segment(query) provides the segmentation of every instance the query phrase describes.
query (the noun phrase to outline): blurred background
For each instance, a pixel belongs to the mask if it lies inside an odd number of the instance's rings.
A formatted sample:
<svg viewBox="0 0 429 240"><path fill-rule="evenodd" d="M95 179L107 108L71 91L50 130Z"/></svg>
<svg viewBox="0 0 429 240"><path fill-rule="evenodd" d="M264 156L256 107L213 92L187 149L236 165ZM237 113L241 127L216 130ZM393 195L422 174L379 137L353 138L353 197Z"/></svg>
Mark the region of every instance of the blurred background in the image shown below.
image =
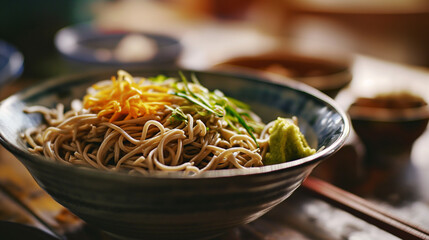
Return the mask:
<svg viewBox="0 0 429 240"><path fill-rule="evenodd" d="M24 77L37 79L53 76L74 70L55 47L55 37L60 29L83 23L93 25L98 31L133 31L166 35L178 40L182 47L176 63L182 66L192 68L207 68L233 56L254 55L273 50L273 49L326 58L346 59L351 55L359 53L391 61L429 67L429 2L424 0L352 0L348 1L334 0L180 0L87 0L52 0L38 1L16 0L3 2L0 11L0 39L12 44L24 54L25 60Z"/></svg>

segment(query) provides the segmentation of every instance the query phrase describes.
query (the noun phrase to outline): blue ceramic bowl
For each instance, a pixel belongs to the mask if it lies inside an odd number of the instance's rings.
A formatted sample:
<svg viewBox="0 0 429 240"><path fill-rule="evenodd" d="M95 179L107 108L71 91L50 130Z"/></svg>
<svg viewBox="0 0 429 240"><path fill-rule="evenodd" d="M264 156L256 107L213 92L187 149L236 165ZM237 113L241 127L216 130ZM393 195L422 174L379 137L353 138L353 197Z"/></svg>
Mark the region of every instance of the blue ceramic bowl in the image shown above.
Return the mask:
<svg viewBox="0 0 429 240"><path fill-rule="evenodd" d="M24 59L23 56L15 47L8 43L0 40L0 86L20 76L23 70Z"/></svg>
<svg viewBox="0 0 429 240"><path fill-rule="evenodd" d="M350 125L345 113L339 109L333 100L320 92L301 83L279 79L275 76L252 74L231 75L226 73L195 71L197 76L208 89L219 89L231 96L250 104L253 108L266 122L272 120L279 116L298 116L302 130L312 147L324 149L311 156L281 164L254 168L248 171L238 170L218 170L195 176L184 176L180 174L155 174L148 176L131 176L121 172L105 172L98 170L60 164L39 156L32 155L27 150L25 142L19 136L25 129L39 125L41 121L41 115L23 113L23 107L39 104L52 107L58 102L69 104L72 99L82 97L87 87L97 81L108 78L116 72L81 75L55 79L16 94L3 101L0 106L0 125L1 143L23 163L41 186L57 201L88 223L114 235L125 238L170 239L187 239L210 238L221 234L232 228L255 220L291 195L300 185L316 165L339 149L343 144L349 132ZM170 76L177 76L177 70L167 70L161 71L148 70L135 72L129 71L135 76L153 76L159 74Z"/></svg>
<svg viewBox="0 0 429 240"><path fill-rule="evenodd" d="M167 66L174 65L182 51L182 46L178 40L170 36L152 33L140 32L132 32L120 30L116 31L104 31L95 27L93 24L84 23L63 28L58 31L55 36L55 45L58 51L76 67L83 68L107 67L116 68L120 67L151 66L158 66L161 64ZM143 45L149 41L153 43L153 49L146 49L149 51L154 51L153 55L144 57L141 59L130 59L126 61L116 58L114 54L120 43L129 35L139 36L144 39L136 42L135 38L130 44L141 44L144 40Z"/></svg>

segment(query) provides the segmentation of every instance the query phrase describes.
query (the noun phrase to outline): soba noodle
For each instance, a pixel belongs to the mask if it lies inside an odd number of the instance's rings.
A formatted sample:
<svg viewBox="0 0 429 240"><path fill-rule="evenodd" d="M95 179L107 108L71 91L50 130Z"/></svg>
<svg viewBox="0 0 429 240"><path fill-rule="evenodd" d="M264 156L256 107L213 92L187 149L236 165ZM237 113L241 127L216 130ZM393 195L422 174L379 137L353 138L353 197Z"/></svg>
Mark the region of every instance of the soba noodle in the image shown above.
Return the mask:
<svg viewBox="0 0 429 240"><path fill-rule="evenodd" d="M263 166L263 158L269 148L269 129L272 123L265 125L251 112L237 107L235 100L228 101L240 115L248 124L227 116L226 110L212 104L215 114L179 95L171 93L171 86L175 86L176 91L186 92L187 87L193 96L211 93L199 84L195 83L179 82L174 79L166 79L159 83L143 79L138 86L149 86L147 92L157 97L162 96L162 100L153 99L154 105L147 105L144 113L131 112L133 102L127 102L119 107L109 102L101 107L98 93L102 92L106 87L121 81L136 84L136 80L124 71L118 71L118 78L110 82L100 82L90 88L83 101L74 99L68 112L61 103L52 109L41 106L34 106L24 109L28 113L42 113L46 124L24 131L23 136L29 147L29 151L36 153L66 164L73 164L111 171L126 170L131 173L146 174L155 171L182 171L187 174L196 174L210 170L235 168L242 169ZM156 94L163 91L161 87L170 89L166 95ZM227 99L218 91L215 97L219 99ZM127 105L129 112L122 111ZM107 108L114 105L117 107Z"/></svg>

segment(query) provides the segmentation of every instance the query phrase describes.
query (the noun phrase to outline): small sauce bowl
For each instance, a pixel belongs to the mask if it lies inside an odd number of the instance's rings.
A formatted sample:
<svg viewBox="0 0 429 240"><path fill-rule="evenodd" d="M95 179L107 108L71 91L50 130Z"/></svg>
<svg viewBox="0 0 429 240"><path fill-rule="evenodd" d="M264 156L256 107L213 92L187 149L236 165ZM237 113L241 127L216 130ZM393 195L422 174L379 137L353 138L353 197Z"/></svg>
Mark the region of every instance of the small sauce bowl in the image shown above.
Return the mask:
<svg viewBox="0 0 429 240"><path fill-rule="evenodd" d="M371 98L359 97L351 104L348 110L354 130L364 145L366 150L366 158L367 164L381 166L385 167L391 165L392 163L409 159L412 147L416 139L420 137L427 127L429 119L429 107L427 102L421 97L408 92L391 92L393 93L380 94Z"/></svg>

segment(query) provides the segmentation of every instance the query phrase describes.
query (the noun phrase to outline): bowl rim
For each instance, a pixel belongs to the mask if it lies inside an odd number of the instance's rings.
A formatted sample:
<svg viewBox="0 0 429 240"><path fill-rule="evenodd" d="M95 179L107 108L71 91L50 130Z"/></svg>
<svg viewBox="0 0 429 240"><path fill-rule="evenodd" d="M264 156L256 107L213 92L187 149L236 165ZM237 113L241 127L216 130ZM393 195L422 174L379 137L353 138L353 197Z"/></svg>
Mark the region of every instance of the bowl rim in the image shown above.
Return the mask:
<svg viewBox="0 0 429 240"><path fill-rule="evenodd" d="M352 81L352 74L349 68L344 68L339 71L335 72L325 75L305 77L287 77L279 73L270 72L266 71L267 73L272 74L278 75L281 77L294 79L295 81L299 81L303 83L319 90L320 91L331 91L339 89L346 86ZM216 65L211 68L214 70L236 72L238 73L249 70L250 71L265 71L263 70L256 70L250 67L246 67L229 64L224 64L220 65ZM329 78L330 81L326 81L325 78Z"/></svg>
<svg viewBox="0 0 429 240"><path fill-rule="evenodd" d="M314 154L303 158L283 163L252 168L242 169L225 169L212 171L208 171L195 175L187 175L180 172L157 172L146 175L136 175L121 171L101 171L97 169L75 165L59 163L40 155L33 154L13 144L3 137L3 133L0 128L0 142L4 147L15 155L28 159L33 159L39 163L51 168L57 168L66 171L79 171L79 174L98 175L102 172L102 175L111 178L121 179L125 176L138 179L160 179L160 178L177 180L180 179L206 179L232 177L236 177L246 175L258 175L290 169L300 168L309 165L315 165L340 149L344 144L349 135L351 127L351 123L349 118L345 111L331 98L318 90L303 83L277 75L258 71L230 72L211 70L205 71L172 67L171 68L153 69L149 69L139 68L126 70L133 74L133 70L142 72L146 71L155 72L178 71L207 74L219 76L238 78L244 78L248 80L265 83L278 86L287 87L311 96L323 102L340 115L343 123L343 130L337 140L329 146L320 150ZM86 78L101 75L108 75L107 71L96 71L73 74L65 76L51 78L39 84L29 87L18 92L0 102L0 111L4 105L10 104L23 98L34 95L43 91L44 89L73 82L81 78Z"/></svg>

